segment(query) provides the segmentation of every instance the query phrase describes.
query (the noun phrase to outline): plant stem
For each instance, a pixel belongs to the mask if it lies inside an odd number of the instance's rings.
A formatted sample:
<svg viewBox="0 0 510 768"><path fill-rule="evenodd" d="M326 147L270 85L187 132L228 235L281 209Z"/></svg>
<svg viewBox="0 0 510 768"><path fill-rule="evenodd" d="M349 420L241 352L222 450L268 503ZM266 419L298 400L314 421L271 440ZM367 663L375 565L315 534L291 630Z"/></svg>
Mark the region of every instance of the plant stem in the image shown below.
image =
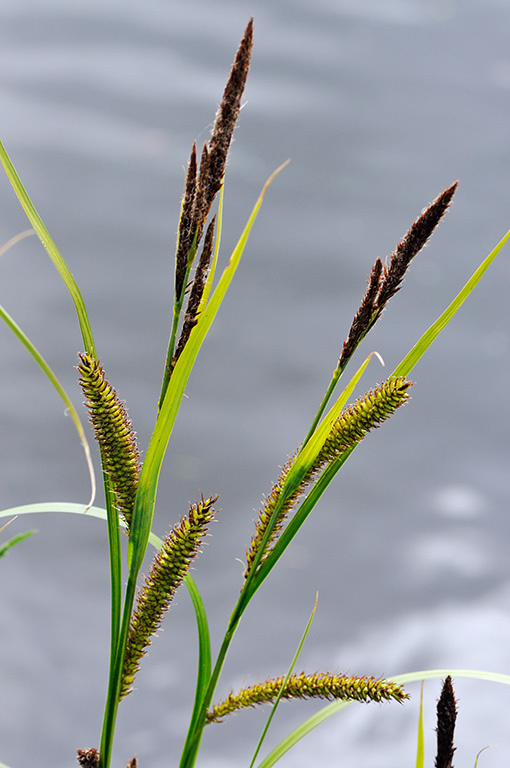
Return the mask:
<svg viewBox="0 0 510 768"><path fill-rule="evenodd" d="M114 735L119 702L119 696L125 649L136 590L136 583L137 573L130 572L125 597L121 628L112 666L107 695L101 738L99 754L99 768L110 768Z"/></svg>

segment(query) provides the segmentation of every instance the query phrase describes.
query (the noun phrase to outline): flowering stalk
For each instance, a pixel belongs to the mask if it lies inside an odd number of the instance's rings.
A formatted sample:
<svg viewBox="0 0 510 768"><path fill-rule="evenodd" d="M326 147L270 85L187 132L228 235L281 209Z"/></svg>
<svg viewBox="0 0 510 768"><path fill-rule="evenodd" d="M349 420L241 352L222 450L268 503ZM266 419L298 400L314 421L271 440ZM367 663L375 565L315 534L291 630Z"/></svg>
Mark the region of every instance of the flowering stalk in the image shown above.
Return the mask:
<svg viewBox="0 0 510 768"><path fill-rule="evenodd" d="M285 677L270 679L258 684L244 688L236 693L230 693L224 701L213 706L207 713L207 722L218 722L224 717L238 710L263 704L274 702L279 695L284 699L308 699L312 698L366 702L371 701L394 700L400 702L409 697L400 685L381 679L321 673L307 674L303 673L290 675L281 692Z"/></svg>
<svg viewBox="0 0 510 768"><path fill-rule="evenodd" d="M374 264L365 295L353 321L339 360L338 369L343 370L359 344L380 317L389 300L400 290L406 273L412 260L425 245L449 207L458 185L457 181L443 191L422 213L412 224L389 258L389 265L378 258Z"/></svg>
<svg viewBox="0 0 510 768"><path fill-rule="evenodd" d="M209 141L204 144L198 164L196 143L191 150L181 207L175 263L175 298L173 319L166 359L159 405L161 407L176 360L187 342L192 327L187 320L195 318L197 305L193 305L193 288L196 284L195 296L203 288L209 267L210 253L207 260L207 250L212 251L212 239L213 229L209 230L211 242L204 245L204 259L197 269L192 285L186 318L176 352L175 347L180 316L187 288L187 280L202 237L206 221L216 196L222 186L228 153L239 114L250 65L253 42L253 18L246 28L233 63L215 119Z"/></svg>
<svg viewBox="0 0 510 768"><path fill-rule="evenodd" d="M142 658L162 620L163 615L167 610L175 592L183 580L190 567L192 561L198 553L201 542L206 534L207 526L211 521L215 513L213 506L217 497L211 497L192 506L187 517L169 533L154 560L151 569L138 593L136 606L133 612L126 647L119 700L125 697L132 689L132 684Z"/></svg>
<svg viewBox="0 0 510 768"><path fill-rule="evenodd" d="M245 578L250 571L268 527L272 524L272 531L260 563L266 558L270 550L269 544L275 541L285 521L305 489L322 471L342 454L351 449L362 440L370 430L379 426L394 413L396 409L405 403L409 396L407 391L412 383L403 377L392 377L360 398L352 405L343 410L332 426L330 432L318 454L308 469L298 488L282 500L281 494L298 453L287 462L260 511L255 533L246 552L247 566L245 572ZM278 507L277 518L273 519Z"/></svg>
<svg viewBox="0 0 510 768"><path fill-rule="evenodd" d="M79 354L80 362L77 367L80 374L79 382L86 398L86 403L97 440L100 446L104 469L113 486L117 499L119 511L123 516L129 529L138 484L140 467L140 457L135 434L123 403L109 383L100 362L89 354Z"/></svg>

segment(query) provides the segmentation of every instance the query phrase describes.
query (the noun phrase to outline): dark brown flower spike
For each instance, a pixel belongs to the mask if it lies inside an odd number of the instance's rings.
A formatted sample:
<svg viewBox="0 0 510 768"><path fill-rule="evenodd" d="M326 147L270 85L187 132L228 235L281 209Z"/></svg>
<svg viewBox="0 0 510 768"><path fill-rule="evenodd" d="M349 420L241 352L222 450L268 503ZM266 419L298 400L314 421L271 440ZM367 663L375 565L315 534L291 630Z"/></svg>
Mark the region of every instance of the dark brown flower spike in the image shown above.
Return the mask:
<svg viewBox="0 0 510 768"><path fill-rule="evenodd" d="M193 143L187 174L179 224L178 241L176 256L175 287L176 301L180 301L186 277L188 264L188 257L192 244L194 235L193 224L193 212L196 190L197 161L196 152L196 144Z"/></svg>
<svg viewBox="0 0 510 768"><path fill-rule="evenodd" d="M246 28L233 64L215 120L209 145L210 160L209 165L209 179L207 195L208 206L210 206L215 196L221 187L229 148L241 106L241 101L249 71L253 41L253 18L251 18Z"/></svg>
<svg viewBox="0 0 510 768"><path fill-rule="evenodd" d="M383 265L382 260L378 258L373 267L370 277L367 281L367 288L361 304L354 318L347 338L343 345L342 354L339 361L339 367L343 368L348 360L350 359L363 337L371 326L375 309L375 303L380 290L380 283L383 270Z"/></svg>
<svg viewBox="0 0 510 768"><path fill-rule="evenodd" d="M164 614L167 610L175 592L182 582L193 560L199 552L199 548L215 513L213 505L218 497L202 500L191 507L188 515L166 537L162 547L156 555L150 571L138 593L136 606L133 612L126 647L119 699L123 698L131 691L134 678L153 636L160 625Z"/></svg>
<svg viewBox="0 0 510 768"><path fill-rule="evenodd" d="M159 406L161 407L176 360L189 336L190 326L181 337L182 343L176 356L175 343L190 269L199 248L208 215L215 198L222 185L228 153L241 106L241 101L249 71L253 41L253 19L251 19L246 28L231 69L215 119L209 141L203 146L200 162L197 168L196 148L194 144L192 149L181 207L176 254L175 275L175 299L172 325L165 363ZM191 317L196 317L191 306Z"/></svg>
<svg viewBox="0 0 510 768"><path fill-rule="evenodd" d="M202 151L198 173L196 193L194 203L192 214L192 224L193 230L192 235L192 239L195 243L195 251L198 246L202 236L204 224L210 207L207 197L208 193L209 175L209 166L210 158L208 145L204 144Z"/></svg>
<svg viewBox="0 0 510 768"><path fill-rule="evenodd" d="M455 699L451 676L448 676L444 681L441 694L437 704L437 753L435 763L435 768L453 768L453 756L455 749L453 745L455 727L457 714L456 699Z"/></svg>
<svg viewBox="0 0 510 768"><path fill-rule="evenodd" d="M446 212L459 183L455 182L438 196L415 221L391 255L389 263L383 266L381 260L377 259L372 270L367 290L358 311L355 316L341 354L337 370L343 371L358 345L378 320L391 297L400 289L406 272L412 260L424 246Z"/></svg>
<svg viewBox="0 0 510 768"><path fill-rule="evenodd" d="M212 218L207 230L201 255L195 271L195 276L191 287L186 311L180 336L172 362L172 370L189 338L192 329L197 322L200 303L202 298L212 256L216 217Z"/></svg>
<svg viewBox="0 0 510 768"><path fill-rule="evenodd" d="M99 755L98 751L94 748L90 748L86 749L77 749L77 760L79 765L85 768L98 768L99 762Z"/></svg>
<svg viewBox="0 0 510 768"><path fill-rule="evenodd" d="M302 673L290 675L280 696L283 699L306 699L313 698L362 702L390 700L401 702L409 697L400 685L381 679L322 673L309 674ZM207 713L207 722L217 722L227 715L241 709L274 702L279 694L285 678L279 677L243 689L236 693L230 693L224 701L215 705Z"/></svg>
<svg viewBox="0 0 510 768"><path fill-rule="evenodd" d="M441 193L425 210L412 225L402 240L397 246L390 258L389 266L385 267L380 291L376 305L378 309L382 310L388 301L400 288L405 274L412 259L424 246L446 212L459 183L457 181Z"/></svg>

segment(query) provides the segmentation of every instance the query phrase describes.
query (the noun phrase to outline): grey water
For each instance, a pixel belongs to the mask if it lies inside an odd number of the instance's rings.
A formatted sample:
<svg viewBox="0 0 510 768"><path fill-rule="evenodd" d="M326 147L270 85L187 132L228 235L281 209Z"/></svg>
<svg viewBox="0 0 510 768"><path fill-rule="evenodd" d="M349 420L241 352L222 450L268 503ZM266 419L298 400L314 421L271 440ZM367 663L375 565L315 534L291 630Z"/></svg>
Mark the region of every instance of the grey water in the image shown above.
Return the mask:
<svg viewBox="0 0 510 768"><path fill-rule="evenodd" d="M387 256L423 207L456 178L461 183L451 210L356 359L377 349L387 364L370 363L361 392L393 369L509 227L510 147L510 5L504 0L231 0L175 2L171 0L0 0L0 137L81 288L107 375L126 401L143 449L152 431L171 310L173 251L183 175L192 141L206 141L236 47L251 14L256 18L253 64L227 170L222 255L225 264L267 176L288 157L292 161L268 191L234 283L199 356L163 467L153 529L162 535L200 494L220 493L221 512L193 572L209 612L213 645L217 647L242 581L242 559L261 500L307 430L335 364L374 259ZM508 511L509 252L504 250L465 306L413 372L412 402L357 449L250 608L232 647L218 693L286 671L319 592L318 609L298 667L387 677L413 670L453 667L507 672L510 659L510 523ZM0 562L0 761L13 768L73 766L77 747L98 746L108 663L109 592L105 527L99 520L57 514L19 517L1 537L34 527L39 531ZM89 491L85 462L71 421L50 385L7 328L0 328L1 509L42 501L87 502ZM137 690L121 705L113 765L122 767L136 752L141 768L176 766L192 703L197 649L193 613L187 593L180 592L137 678ZM1 301L42 352L78 405L81 401L74 368L82 342L70 298L37 239L27 238L0 259ZM282 759L281 766L409 766L414 760L420 686L413 684L411 704L350 707L309 735ZM460 679L456 765L473 765L479 749L482 768L509 764L509 687ZM251 711L206 731L199 766L248 766L266 714ZM28 227L6 178L0 184L0 243ZM271 727L266 752L319 705L284 703ZM440 683L425 684L427 764L434 756L434 708Z"/></svg>

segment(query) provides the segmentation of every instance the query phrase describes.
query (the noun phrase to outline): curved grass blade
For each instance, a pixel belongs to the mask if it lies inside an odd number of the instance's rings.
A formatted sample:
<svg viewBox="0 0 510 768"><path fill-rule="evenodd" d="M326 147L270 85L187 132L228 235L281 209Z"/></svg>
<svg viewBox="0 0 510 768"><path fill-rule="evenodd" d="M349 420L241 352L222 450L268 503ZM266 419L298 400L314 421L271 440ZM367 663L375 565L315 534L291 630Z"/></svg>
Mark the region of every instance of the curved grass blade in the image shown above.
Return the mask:
<svg viewBox="0 0 510 768"><path fill-rule="evenodd" d="M27 229L10 238L0 249L0 257L4 255L11 248L19 242L27 237L35 235L35 230L31 229Z"/></svg>
<svg viewBox="0 0 510 768"><path fill-rule="evenodd" d="M318 594L317 592L314 605L310 616L304 631L297 649L277 697L272 707L251 761L249 768L253 768L272 720L274 716L282 694L293 671L298 659L314 618L318 601Z"/></svg>
<svg viewBox="0 0 510 768"><path fill-rule="evenodd" d="M309 718L284 739L262 762L258 764L257 768L270 768L289 750L306 735L319 725L348 706L352 706L353 702L334 702L326 706ZM391 681L397 684L402 684L429 679L439 679L449 675L456 678L473 678L510 685L510 675L473 670L457 669L436 669L405 674L391 677Z"/></svg>
<svg viewBox="0 0 510 768"><path fill-rule="evenodd" d="M0 547L0 559L7 553L7 551L17 544L35 534L37 532L34 530L30 530L18 534L14 536L10 539L3 543ZM14 520L11 520L0 529L0 533L11 522Z"/></svg>
<svg viewBox="0 0 510 768"><path fill-rule="evenodd" d="M72 274L36 210L25 189L1 141L0 143L0 159L8 178L25 213L39 239L58 271L72 298L77 314L84 345L86 351L96 356L93 337L88 317L82 295Z"/></svg>
<svg viewBox="0 0 510 768"><path fill-rule="evenodd" d="M66 411L70 414L71 418L76 429L85 454L91 485L91 497L88 506L92 506L96 493L96 483L94 470L91 457L90 447L86 438L84 430L77 412L70 399L57 377L51 368L41 354L30 340L5 309L0 304L0 316L33 358L39 367L46 376L57 392L66 407Z"/></svg>
<svg viewBox="0 0 510 768"><path fill-rule="evenodd" d="M510 237L510 229L476 270L450 304L440 316L421 337L393 372L392 376L408 375L430 345L444 329L462 305L494 260Z"/></svg>
<svg viewBox="0 0 510 768"><path fill-rule="evenodd" d="M196 687L194 704L190 724L190 731L195 729L201 717L211 675L211 648L210 637L206 613L202 600L194 581L188 573L185 577L185 582L194 606L197 625L199 652Z"/></svg>
<svg viewBox="0 0 510 768"><path fill-rule="evenodd" d="M482 752L488 749L494 745L487 745L487 746L481 749L477 754L474 766L474 768L477 768L479 758Z"/></svg>

